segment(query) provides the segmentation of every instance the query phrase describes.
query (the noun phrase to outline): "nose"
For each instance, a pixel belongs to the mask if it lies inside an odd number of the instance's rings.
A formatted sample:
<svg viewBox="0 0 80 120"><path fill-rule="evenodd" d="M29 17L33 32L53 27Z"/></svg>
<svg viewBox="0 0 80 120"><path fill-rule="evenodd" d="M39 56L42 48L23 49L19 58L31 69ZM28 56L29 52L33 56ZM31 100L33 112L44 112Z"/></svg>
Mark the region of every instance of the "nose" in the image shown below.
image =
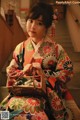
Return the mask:
<svg viewBox="0 0 80 120"><path fill-rule="evenodd" d="M36 25L35 20L33 23L32 21L31 28L34 29L35 29Z"/></svg>

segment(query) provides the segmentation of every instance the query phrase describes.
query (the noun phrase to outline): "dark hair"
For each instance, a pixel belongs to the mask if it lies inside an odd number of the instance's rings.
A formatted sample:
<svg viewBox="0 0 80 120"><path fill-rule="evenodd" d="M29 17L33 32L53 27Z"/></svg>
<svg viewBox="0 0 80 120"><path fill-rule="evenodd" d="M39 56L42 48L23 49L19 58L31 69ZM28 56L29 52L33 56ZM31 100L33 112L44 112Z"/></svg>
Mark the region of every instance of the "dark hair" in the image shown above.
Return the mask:
<svg viewBox="0 0 80 120"><path fill-rule="evenodd" d="M41 15L42 17L42 21L46 28L49 28L51 26L53 19L53 9L51 5L47 3L41 2L39 2L35 4L30 10L27 16L27 19L30 19L28 18L32 19L36 19L40 17Z"/></svg>

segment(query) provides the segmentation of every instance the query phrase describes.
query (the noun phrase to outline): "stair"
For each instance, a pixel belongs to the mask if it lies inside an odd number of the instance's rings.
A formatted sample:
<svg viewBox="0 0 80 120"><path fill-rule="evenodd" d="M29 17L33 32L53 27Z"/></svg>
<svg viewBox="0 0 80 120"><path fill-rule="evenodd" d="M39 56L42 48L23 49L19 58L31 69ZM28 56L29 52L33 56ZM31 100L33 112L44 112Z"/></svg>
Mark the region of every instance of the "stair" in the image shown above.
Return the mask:
<svg viewBox="0 0 80 120"><path fill-rule="evenodd" d="M67 86L71 93L78 106L80 107L80 53L74 51L74 50L70 37L67 26L65 18L64 20L59 21L56 23L56 27L55 40L57 43L61 44L71 59L73 63L74 75L72 79L67 85Z"/></svg>

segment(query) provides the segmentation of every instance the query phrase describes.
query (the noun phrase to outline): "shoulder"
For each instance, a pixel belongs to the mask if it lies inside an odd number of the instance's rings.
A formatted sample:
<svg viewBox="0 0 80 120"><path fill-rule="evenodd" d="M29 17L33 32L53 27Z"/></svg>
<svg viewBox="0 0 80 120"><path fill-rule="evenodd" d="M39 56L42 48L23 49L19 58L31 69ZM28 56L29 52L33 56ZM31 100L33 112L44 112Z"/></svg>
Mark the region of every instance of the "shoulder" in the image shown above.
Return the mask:
<svg viewBox="0 0 80 120"><path fill-rule="evenodd" d="M17 56L18 55L19 55L23 49L23 46L24 42L22 42L18 44L15 48L13 52L13 58L18 59L16 58Z"/></svg>
<svg viewBox="0 0 80 120"><path fill-rule="evenodd" d="M45 44L47 42L48 43L52 43L50 44L55 45L55 41L48 36L46 36L44 40Z"/></svg>
<svg viewBox="0 0 80 120"><path fill-rule="evenodd" d="M44 41L44 43L50 45L48 46L55 48L53 49L57 50L57 52L65 51L62 45L61 45L52 39L48 37L46 37Z"/></svg>
<svg viewBox="0 0 80 120"><path fill-rule="evenodd" d="M47 42L53 45L54 47L60 49L58 50L63 50L65 49L61 46L63 45L61 45L54 40L49 37L46 37L44 41L45 42Z"/></svg>
<svg viewBox="0 0 80 120"><path fill-rule="evenodd" d="M23 42L19 43L15 48L14 51L18 51L22 48L23 44Z"/></svg>
<svg viewBox="0 0 80 120"><path fill-rule="evenodd" d="M62 45L61 45L57 43L55 43L55 50L58 54L59 55L62 53L66 52L65 51Z"/></svg>
<svg viewBox="0 0 80 120"><path fill-rule="evenodd" d="M28 39L26 40L25 40L19 43L15 48L15 50L18 50L24 47L30 40Z"/></svg>
<svg viewBox="0 0 80 120"><path fill-rule="evenodd" d="M59 51L63 51L65 49L62 47L63 46L57 43L55 43L55 49L56 47Z"/></svg>
<svg viewBox="0 0 80 120"><path fill-rule="evenodd" d="M14 52L20 53L20 52L27 44L30 40L28 39L20 43L15 47Z"/></svg>

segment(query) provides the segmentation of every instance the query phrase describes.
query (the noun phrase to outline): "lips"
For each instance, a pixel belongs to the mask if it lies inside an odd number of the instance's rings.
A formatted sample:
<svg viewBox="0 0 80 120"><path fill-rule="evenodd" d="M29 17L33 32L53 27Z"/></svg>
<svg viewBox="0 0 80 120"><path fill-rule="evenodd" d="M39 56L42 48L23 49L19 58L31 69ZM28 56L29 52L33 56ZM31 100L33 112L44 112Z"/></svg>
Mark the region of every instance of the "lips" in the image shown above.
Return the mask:
<svg viewBox="0 0 80 120"><path fill-rule="evenodd" d="M34 34L37 32L33 31L29 31Z"/></svg>

